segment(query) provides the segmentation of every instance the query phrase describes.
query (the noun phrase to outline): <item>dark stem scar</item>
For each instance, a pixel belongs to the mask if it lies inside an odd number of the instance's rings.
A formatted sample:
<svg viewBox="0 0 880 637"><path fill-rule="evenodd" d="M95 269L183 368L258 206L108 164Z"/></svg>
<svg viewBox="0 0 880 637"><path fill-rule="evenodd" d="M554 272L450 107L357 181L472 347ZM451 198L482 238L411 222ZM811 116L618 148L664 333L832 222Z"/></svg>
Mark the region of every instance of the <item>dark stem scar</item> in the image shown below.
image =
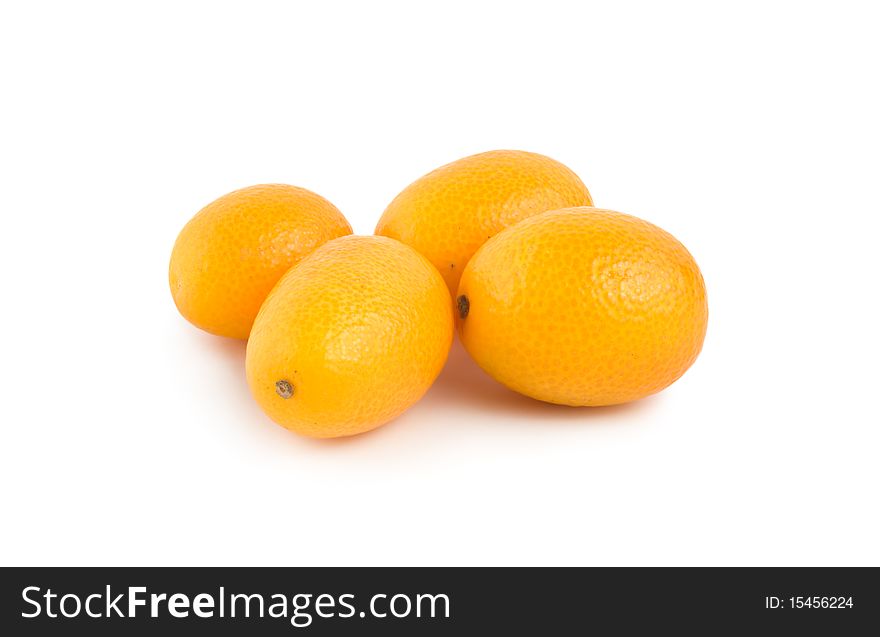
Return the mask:
<svg viewBox="0 0 880 637"><path fill-rule="evenodd" d="M464 319L468 316L470 308L470 303L468 297L465 295L460 295L457 299L457 305L460 318Z"/></svg>
<svg viewBox="0 0 880 637"><path fill-rule="evenodd" d="M294 387L289 381L281 379L283 380L279 380L275 383L276 393L284 399L288 399L292 397L294 392Z"/></svg>

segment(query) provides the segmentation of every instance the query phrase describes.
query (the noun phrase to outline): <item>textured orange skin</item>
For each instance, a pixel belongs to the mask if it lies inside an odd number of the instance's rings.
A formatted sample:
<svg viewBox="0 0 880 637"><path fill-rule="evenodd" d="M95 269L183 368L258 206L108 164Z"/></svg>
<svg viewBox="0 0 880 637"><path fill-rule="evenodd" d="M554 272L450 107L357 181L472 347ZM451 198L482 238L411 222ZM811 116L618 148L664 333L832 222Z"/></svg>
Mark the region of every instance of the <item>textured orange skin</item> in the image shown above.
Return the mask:
<svg viewBox="0 0 880 637"><path fill-rule="evenodd" d="M375 230L377 234L397 239L413 247L429 259L443 276L452 294L456 292L461 274L471 257L485 241L507 227L527 217L546 211L566 207L592 205L590 193L576 174L559 162L540 154L511 150L497 150L470 156L443 166L422 177L403 190L385 210Z"/></svg>
<svg viewBox="0 0 880 637"><path fill-rule="evenodd" d="M174 244L169 270L169 281L173 298L181 314L194 325L213 334L242 339L247 338L260 306L274 285L287 270L316 248L331 239L352 233L351 227L338 209L325 199L303 188L281 184L265 184L241 189L220 197L197 213L184 227Z"/></svg>
<svg viewBox="0 0 880 637"><path fill-rule="evenodd" d="M497 235L477 252L464 272L458 292L468 298L467 316L457 322L463 344L479 365L494 378L517 392L548 402L576 406L601 406L633 401L662 390L681 376L693 363L701 349L707 327L708 309L704 280L692 256L673 236L646 221L613 211L586 207L547 212L523 221Z"/></svg>
<svg viewBox="0 0 880 637"><path fill-rule="evenodd" d="M325 243L284 276L270 294L256 319L247 347L246 370L251 391L261 408L277 423L300 434L322 438L352 435L371 430L393 419L419 400L432 384L446 361L453 337L454 324L449 293L437 270L423 257L405 244L383 237L348 236ZM293 389L293 395L284 399L275 388L278 381L287 381Z"/></svg>

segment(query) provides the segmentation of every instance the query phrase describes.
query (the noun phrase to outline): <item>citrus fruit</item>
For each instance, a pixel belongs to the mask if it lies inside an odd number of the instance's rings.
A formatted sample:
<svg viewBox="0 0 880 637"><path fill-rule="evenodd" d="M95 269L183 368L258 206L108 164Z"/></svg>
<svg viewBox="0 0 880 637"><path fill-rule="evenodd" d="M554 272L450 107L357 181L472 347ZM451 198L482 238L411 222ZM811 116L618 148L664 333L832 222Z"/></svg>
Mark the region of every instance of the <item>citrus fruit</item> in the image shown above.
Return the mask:
<svg viewBox="0 0 880 637"><path fill-rule="evenodd" d="M282 184L268 184L247 187L222 196L198 212L181 231L173 248L169 271L169 281L173 298L181 314L197 327L217 335L246 339L261 304L280 277L307 254L328 240L352 233L351 227L339 210L324 198L303 188Z"/></svg>
<svg viewBox="0 0 880 637"><path fill-rule="evenodd" d="M354 435L377 427L401 414L426 392L445 363L455 330L449 293L437 270L412 248L386 237L347 236L327 242L285 274L268 296L257 317L247 346L246 369L250 390L261 407L274 421L301 434L321 438Z"/></svg>
<svg viewBox="0 0 880 637"><path fill-rule="evenodd" d="M429 259L443 276L452 294L456 291L461 273L474 252L488 239L506 227L534 214L559 208L592 204L590 194L577 175L564 165L548 157L530 152L510 150L497 150L466 157L441 167L422 177L404 189L385 210L376 228L376 234L397 239L413 247Z"/></svg>
<svg viewBox="0 0 880 637"><path fill-rule="evenodd" d="M457 295L458 329L465 348L489 375L515 391L548 402L578 406L598 406L628 402L662 390L681 376L693 363L701 349L707 325L707 296L701 272L685 247L664 230L635 217L603 209L581 207L548 212L522 221L498 234L478 251L464 271Z"/></svg>

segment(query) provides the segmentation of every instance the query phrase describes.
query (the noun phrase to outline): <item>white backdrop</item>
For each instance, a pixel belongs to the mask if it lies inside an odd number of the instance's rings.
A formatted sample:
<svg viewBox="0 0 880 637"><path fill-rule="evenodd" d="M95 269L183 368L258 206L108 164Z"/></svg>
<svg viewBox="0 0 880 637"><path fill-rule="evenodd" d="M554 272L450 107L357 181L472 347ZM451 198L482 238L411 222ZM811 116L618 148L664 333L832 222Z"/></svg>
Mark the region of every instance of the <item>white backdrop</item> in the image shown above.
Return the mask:
<svg viewBox="0 0 880 637"><path fill-rule="evenodd" d="M876 7L867 2L611 3L565 2L445 2L198 3L26 3L0 8L0 213L2 217L2 398L0 563L38 565L634 564L835 565L880 564L877 249L880 128L878 122ZM456 344L447 368L424 400L392 424L364 436L331 442L302 439L271 423L250 399L243 372L244 345L198 332L176 313L167 285L167 264L177 231L199 208L224 192L255 183L279 181L307 187L334 201L360 233L370 233L387 202L409 182L444 162L494 148L519 148L548 154L580 173L598 205L641 216L672 232L691 250L703 270L709 292L710 325L702 356L684 378L660 395L629 406L579 410L544 405L510 393L481 374Z"/></svg>

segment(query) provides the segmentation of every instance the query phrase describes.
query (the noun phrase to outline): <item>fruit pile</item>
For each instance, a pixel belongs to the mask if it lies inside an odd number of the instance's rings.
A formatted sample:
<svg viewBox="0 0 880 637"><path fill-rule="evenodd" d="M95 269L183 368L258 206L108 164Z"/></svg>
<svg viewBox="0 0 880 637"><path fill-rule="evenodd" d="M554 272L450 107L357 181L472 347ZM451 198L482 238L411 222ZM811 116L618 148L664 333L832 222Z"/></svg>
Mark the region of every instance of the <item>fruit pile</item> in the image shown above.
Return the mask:
<svg viewBox="0 0 880 637"><path fill-rule="evenodd" d="M180 313L194 325L218 335L247 340L246 375L254 398L271 418L292 431L315 437L347 436L374 429L401 414L424 395L445 365L456 327L465 349L488 374L511 389L542 401L574 406L601 406L633 401L662 390L681 376L697 358L705 335L708 312L704 280L692 256L672 235L637 217L593 207L590 194L575 172L546 156L520 151L494 151L463 158L429 173L404 189L386 208L373 236L356 236L340 211L325 199L305 189L279 184L253 186L227 194L201 210L180 232L172 252L169 275L170 289Z"/></svg>

